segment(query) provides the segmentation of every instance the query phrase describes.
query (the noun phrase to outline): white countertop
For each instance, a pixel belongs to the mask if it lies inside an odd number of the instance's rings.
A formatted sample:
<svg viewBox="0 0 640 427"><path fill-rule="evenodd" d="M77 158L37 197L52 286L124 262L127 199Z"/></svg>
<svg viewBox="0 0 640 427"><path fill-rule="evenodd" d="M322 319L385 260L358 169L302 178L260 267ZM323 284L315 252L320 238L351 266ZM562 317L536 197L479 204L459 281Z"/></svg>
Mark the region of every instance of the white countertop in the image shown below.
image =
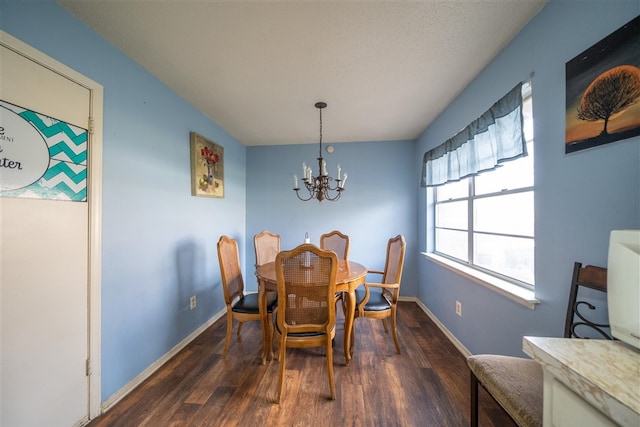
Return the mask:
<svg viewBox="0 0 640 427"><path fill-rule="evenodd" d="M541 364L543 369L547 370L596 408L621 425L640 425L640 352L632 349L619 342L606 340L553 338L543 337L523 337L523 351Z"/></svg>

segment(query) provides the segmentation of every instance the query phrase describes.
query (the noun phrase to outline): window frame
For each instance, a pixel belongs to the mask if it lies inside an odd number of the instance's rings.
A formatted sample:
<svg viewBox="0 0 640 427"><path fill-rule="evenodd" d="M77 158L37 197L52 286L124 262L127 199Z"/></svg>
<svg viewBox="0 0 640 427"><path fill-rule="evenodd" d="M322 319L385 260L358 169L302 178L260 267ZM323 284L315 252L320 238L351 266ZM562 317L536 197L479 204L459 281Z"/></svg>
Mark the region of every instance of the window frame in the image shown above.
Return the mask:
<svg viewBox="0 0 640 427"><path fill-rule="evenodd" d="M478 200L493 198L506 195L515 194L531 193L535 201L535 187L534 176L531 180L531 185L522 187L502 189L488 193L476 194L476 176L464 178L468 181L466 195L439 200L438 191L442 186L434 188L432 206L433 224L431 228L434 234L433 247L432 253L424 254L453 270L460 270L465 275L480 276L477 280L495 282L492 278L496 279L499 288L512 289L505 292L519 294L518 290L508 285L513 285L525 291L525 302L530 306L538 301L532 296L535 289L535 216L531 231L531 236L519 234L488 231L475 231L474 203ZM474 251L475 239L476 235L484 235L506 237L532 240L534 249L533 259L532 284L479 265L474 262ZM448 230L465 232L467 236L467 259L463 260L439 251L437 247L437 230ZM438 207L444 205L464 201L467 205L467 222L466 229L457 228L449 226L438 226ZM529 107L532 115L532 98L531 83L526 83L523 87L523 105L527 102L531 103ZM535 152L534 148L535 138L531 131L526 140L528 151L535 161ZM525 115L525 129L527 126L527 119ZM490 287L497 286L492 282ZM533 115L529 120L533 121Z"/></svg>

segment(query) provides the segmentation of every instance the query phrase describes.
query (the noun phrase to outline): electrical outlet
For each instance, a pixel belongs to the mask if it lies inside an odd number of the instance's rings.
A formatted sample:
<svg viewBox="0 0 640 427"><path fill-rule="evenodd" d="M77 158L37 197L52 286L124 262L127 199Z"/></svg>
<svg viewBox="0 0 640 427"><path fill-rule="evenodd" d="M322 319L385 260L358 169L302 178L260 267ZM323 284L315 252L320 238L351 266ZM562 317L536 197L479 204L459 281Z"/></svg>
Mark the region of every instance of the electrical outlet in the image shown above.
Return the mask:
<svg viewBox="0 0 640 427"><path fill-rule="evenodd" d="M458 301L456 301L455 310L457 315L461 317L462 315L462 304Z"/></svg>
<svg viewBox="0 0 640 427"><path fill-rule="evenodd" d="M197 301L196 300L196 296L194 295L190 297L190 310L192 310L196 308Z"/></svg>

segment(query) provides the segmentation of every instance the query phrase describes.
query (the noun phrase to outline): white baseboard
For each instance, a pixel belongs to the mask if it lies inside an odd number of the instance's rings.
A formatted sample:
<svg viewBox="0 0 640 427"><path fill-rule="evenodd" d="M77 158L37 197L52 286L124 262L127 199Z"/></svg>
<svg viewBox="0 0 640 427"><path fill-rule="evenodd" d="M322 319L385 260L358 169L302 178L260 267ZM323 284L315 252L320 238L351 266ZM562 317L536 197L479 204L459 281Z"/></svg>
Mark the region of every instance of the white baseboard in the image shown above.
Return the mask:
<svg viewBox="0 0 640 427"><path fill-rule="evenodd" d="M185 347L211 325L226 314L226 309L225 307L206 322L194 331L164 355L153 363L105 401L101 406L101 414L107 411L137 387L163 365Z"/></svg>
<svg viewBox="0 0 640 427"><path fill-rule="evenodd" d="M402 301L411 301L415 302L436 325L465 358L470 356L472 354L439 320L424 304L423 302L418 299L414 297L400 297L399 300Z"/></svg>

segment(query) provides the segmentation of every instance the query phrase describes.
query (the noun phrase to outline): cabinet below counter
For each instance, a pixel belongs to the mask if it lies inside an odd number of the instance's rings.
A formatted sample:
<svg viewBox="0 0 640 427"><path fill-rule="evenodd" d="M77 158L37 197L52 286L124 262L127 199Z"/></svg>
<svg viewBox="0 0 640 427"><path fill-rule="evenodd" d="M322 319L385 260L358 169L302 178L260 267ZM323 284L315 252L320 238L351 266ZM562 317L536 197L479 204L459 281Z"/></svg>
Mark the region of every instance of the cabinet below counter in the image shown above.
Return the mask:
<svg viewBox="0 0 640 427"><path fill-rule="evenodd" d="M617 341L585 339L576 339L537 337L523 337L523 351L542 365L544 376L543 426L547 427L578 426L623 426L636 427L640 426L640 353Z"/></svg>

